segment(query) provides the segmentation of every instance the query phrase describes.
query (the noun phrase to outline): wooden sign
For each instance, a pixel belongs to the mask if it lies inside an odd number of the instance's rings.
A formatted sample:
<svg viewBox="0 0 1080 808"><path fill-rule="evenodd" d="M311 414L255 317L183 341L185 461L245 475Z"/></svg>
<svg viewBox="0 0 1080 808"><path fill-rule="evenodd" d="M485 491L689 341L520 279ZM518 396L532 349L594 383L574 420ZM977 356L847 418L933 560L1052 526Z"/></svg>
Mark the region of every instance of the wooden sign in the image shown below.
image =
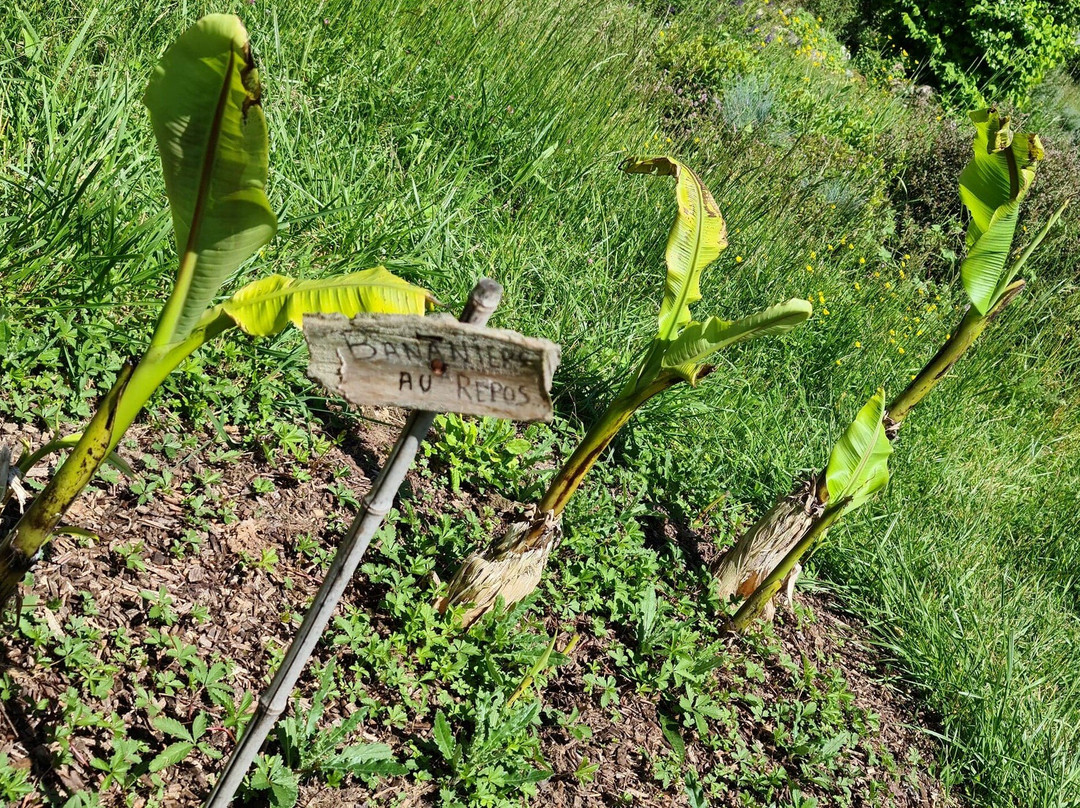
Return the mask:
<svg viewBox="0 0 1080 808"><path fill-rule="evenodd" d="M447 315L415 316L360 314L350 321L342 316L305 315L303 328L310 352L308 375L353 404L398 406L410 409L492 416L519 421L551 421L552 413L550 390L552 376L561 356L559 346L545 339L526 337L510 330L492 329L460 322Z"/></svg>

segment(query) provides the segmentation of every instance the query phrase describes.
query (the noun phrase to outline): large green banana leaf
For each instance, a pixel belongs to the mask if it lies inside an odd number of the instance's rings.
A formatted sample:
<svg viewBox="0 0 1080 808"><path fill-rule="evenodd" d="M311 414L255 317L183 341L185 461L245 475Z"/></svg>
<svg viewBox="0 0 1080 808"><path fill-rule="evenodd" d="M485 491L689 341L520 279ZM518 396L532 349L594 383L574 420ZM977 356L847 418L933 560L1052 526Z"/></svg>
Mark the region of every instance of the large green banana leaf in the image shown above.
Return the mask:
<svg viewBox="0 0 1080 808"><path fill-rule="evenodd" d="M153 357L140 362L119 406L116 421L116 441L122 435L157 387L188 356L207 342L236 327L254 336L268 336L278 333L291 323L301 328L304 314L341 314L351 317L360 312L422 314L430 295L426 290L398 278L382 266L364 271L325 279L299 281L279 275L274 275L249 283L223 303L208 309L186 338L158 351Z"/></svg>
<svg viewBox="0 0 1080 808"><path fill-rule="evenodd" d="M149 111L161 157L180 259L180 268L172 294L163 311L151 345L160 349L183 341L199 321L224 279L274 235L278 223L265 194L268 161L267 130L260 104L261 90L246 31L238 17L218 14L204 17L186 31L167 51L153 72L143 100Z"/></svg>
<svg viewBox="0 0 1080 808"><path fill-rule="evenodd" d="M786 333L807 320L812 315L812 305L804 299L793 299L735 321L726 321L712 316L703 322L694 322L687 325L665 351L662 361L662 367L673 371L691 384L695 383L702 369L701 363L714 352L736 343L761 336Z"/></svg>
<svg viewBox="0 0 1080 808"><path fill-rule="evenodd" d="M1036 162L1043 158L1043 148L1037 135L1012 132L1008 119L992 108L973 112L970 116L976 128L973 157L960 175L960 196L971 215L966 237L968 253L961 267L962 282L972 303L982 315L991 309L1014 273L1005 272L1019 217L1020 204L1034 180Z"/></svg>
<svg viewBox="0 0 1080 808"><path fill-rule="evenodd" d="M664 298L659 315L659 339L673 340L681 328L692 321L689 306L701 299L699 282L702 270L715 260L727 245L726 226L715 199L694 172L677 160L667 157L652 157L640 159L632 158L623 163L623 170L629 173L651 173L675 176L678 211L669 233L666 254L667 273Z"/></svg>
<svg viewBox="0 0 1080 808"><path fill-rule="evenodd" d="M278 333L290 323L301 328L303 315L311 313L338 313L350 318L361 312L422 315L430 296L426 290L399 278L381 266L359 272L320 280L296 280L277 274L249 283L221 305L221 309L246 333L256 336L266 336Z"/></svg>
<svg viewBox="0 0 1080 808"><path fill-rule="evenodd" d="M833 449L826 472L826 483L831 507L839 506L846 501L845 509L856 509L873 494L887 483L889 478L888 459L892 452L892 445L887 436L882 422L885 405L884 391L879 389L876 395L866 403Z"/></svg>

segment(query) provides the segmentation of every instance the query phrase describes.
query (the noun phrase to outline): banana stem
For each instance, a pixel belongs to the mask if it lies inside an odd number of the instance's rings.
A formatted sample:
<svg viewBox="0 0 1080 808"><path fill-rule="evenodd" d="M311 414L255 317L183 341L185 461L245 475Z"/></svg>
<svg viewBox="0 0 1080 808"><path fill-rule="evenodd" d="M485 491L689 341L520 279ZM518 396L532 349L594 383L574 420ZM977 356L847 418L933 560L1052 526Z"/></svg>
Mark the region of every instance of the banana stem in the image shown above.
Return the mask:
<svg viewBox="0 0 1080 808"><path fill-rule="evenodd" d="M119 403L109 452L114 450L131 424L153 394L171 372L197 349L230 328L235 327L235 322L219 308L209 309L201 322L185 340L168 348L150 347L139 362Z"/></svg>
<svg viewBox="0 0 1080 808"><path fill-rule="evenodd" d="M680 377L664 372L643 386L637 378L626 386L612 402L598 420L594 422L574 452L553 479L538 506L540 512L552 511L556 516L562 512L587 473L594 465L620 429L647 400L682 381Z"/></svg>
<svg viewBox="0 0 1080 808"><path fill-rule="evenodd" d="M173 369L199 347L236 324L222 310L212 309L186 340L168 349L150 347L133 370L130 365L125 366L84 432L51 441L17 464L20 470L27 469L51 451L71 447L71 451L41 494L37 496L12 530L0 543L0 610L4 607L31 565L34 557L50 537L60 520L114 449L152 394Z"/></svg>
<svg viewBox="0 0 1080 808"><path fill-rule="evenodd" d="M974 306L969 306L968 310L953 334L904 391L897 396L886 408L886 427L892 438L910 411L923 400L946 375L987 326L1019 293L1026 283L1021 278L1008 286L995 306L985 315L981 315Z"/></svg>
<svg viewBox="0 0 1080 808"><path fill-rule="evenodd" d="M42 492L38 495L13 529L0 543L0 610L4 607L31 566L35 555L47 541L65 513L108 456L119 401L132 374L131 365L126 365L121 371L114 386L105 397L77 444Z"/></svg>
<svg viewBox="0 0 1080 808"><path fill-rule="evenodd" d="M149 398L166 377L185 359L202 345L236 324L226 314L215 310L206 318L207 322L194 330L186 341L166 351L149 349L136 367L118 407L117 416L114 422L113 450ZM55 452L76 447L83 436L81 431L51 440L33 452L25 454L16 464L20 474L24 476L45 457Z"/></svg>
<svg viewBox="0 0 1080 808"><path fill-rule="evenodd" d="M776 594L784 581L801 558L826 532L829 528L841 515L846 504L844 500L826 509L803 536L784 557L778 565L743 603L731 621L735 631L741 632L762 613L766 605Z"/></svg>
<svg viewBox="0 0 1080 808"><path fill-rule="evenodd" d="M889 439L894 441L905 418L934 388L949 372L954 365L981 334L988 324L1015 299L1026 283L1021 279L1009 285L993 308L983 316L971 305L956 330L916 377L887 407L883 422ZM760 615L767 604L778 591L784 580L801 558L842 514L843 507L830 506L788 552L780 563L762 582L742 605L732 620L733 628L739 632ZM821 474L819 486L824 487L825 474Z"/></svg>

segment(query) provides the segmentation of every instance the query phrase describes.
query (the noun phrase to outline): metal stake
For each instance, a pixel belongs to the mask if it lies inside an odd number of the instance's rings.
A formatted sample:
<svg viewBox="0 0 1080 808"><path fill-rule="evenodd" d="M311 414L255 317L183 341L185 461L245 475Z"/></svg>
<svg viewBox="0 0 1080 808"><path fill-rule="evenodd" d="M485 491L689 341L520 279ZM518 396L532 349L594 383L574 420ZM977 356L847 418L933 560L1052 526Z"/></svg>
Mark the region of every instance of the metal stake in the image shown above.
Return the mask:
<svg viewBox="0 0 1080 808"><path fill-rule="evenodd" d="M205 804L205 808L227 808L266 738L284 711L294 687L374 535L388 512L420 445L431 426L436 413L415 410L410 415L386 464L363 501L297 634L272 682L260 697L256 711ZM482 277L473 289L461 317L460 322L485 325L500 301L503 287L493 280Z"/></svg>

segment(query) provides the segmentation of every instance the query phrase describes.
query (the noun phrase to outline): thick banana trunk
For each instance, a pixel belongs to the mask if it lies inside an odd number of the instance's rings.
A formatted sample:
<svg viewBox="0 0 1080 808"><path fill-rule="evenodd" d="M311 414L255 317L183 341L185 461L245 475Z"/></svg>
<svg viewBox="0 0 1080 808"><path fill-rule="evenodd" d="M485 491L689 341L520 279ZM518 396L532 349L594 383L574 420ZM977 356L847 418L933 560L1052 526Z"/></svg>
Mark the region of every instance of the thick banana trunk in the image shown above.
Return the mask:
<svg viewBox="0 0 1080 808"><path fill-rule="evenodd" d="M530 507L523 520L510 525L502 536L494 541L483 551L470 554L451 580L447 595L436 600L435 605L443 613L450 606L473 603L464 620L466 627L494 606L500 595L507 605L518 602L535 590L538 585L550 554L561 538L562 513L573 494L619 430L645 401L682 381L682 377L670 372L663 372L644 385L637 378L631 379L598 420L594 422L574 452L554 477L539 504Z"/></svg>
<svg viewBox="0 0 1080 808"><path fill-rule="evenodd" d="M720 599L725 604L734 599L742 600L750 596L809 530L825 508L818 497L816 479L802 482L791 494L782 499L755 524L740 537L737 543L714 563L712 569ZM783 590L790 602L795 583L802 568L799 564L785 580ZM765 617L770 620L775 612L772 601L766 606Z"/></svg>
<svg viewBox="0 0 1080 808"><path fill-rule="evenodd" d="M467 557L450 582L447 595L436 600L435 606L442 612L453 606L472 604L463 621L467 628L482 615L494 607L500 595L507 606L519 601L531 593L538 585L550 554L561 538L561 516L551 511L540 511L532 505L523 520L510 525L502 536L480 552L473 552Z"/></svg>

